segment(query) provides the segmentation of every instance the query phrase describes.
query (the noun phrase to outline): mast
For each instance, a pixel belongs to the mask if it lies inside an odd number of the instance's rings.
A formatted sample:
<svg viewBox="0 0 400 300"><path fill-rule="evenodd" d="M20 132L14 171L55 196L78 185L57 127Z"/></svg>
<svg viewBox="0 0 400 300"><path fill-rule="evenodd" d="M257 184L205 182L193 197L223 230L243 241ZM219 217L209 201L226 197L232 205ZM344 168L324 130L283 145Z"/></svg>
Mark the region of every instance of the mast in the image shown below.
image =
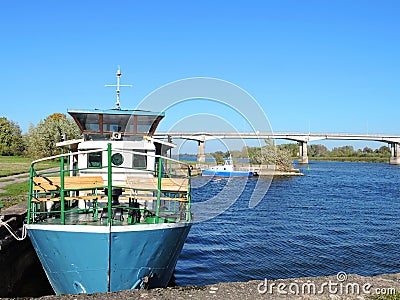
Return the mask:
<svg viewBox="0 0 400 300"><path fill-rule="evenodd" d="M120 87L132 87L132 85L121 85L120 82L121 73L119 65L116 73L117 79L117 84L115 85L105 85L105 87L111 87L109 86L116 87L116 105L115 109L120 110Z"/></svg>

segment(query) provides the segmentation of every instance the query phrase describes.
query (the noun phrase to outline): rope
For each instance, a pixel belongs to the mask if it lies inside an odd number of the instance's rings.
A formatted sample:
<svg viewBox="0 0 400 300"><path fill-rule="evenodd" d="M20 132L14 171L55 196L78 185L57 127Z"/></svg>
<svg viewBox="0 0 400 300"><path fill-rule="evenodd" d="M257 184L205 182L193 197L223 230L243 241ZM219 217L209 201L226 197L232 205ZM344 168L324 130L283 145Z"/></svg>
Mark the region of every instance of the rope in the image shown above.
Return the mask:
<svg viewBox="0 0 400 300"><path fill-rule="evenodd" d="M12 236L18 241L21 241L25 239L27 235L26 224L23 224L22 231L22 236L20 237L16 234L9 224L0 219L0 227L3 226L7 229Z"/></svg>

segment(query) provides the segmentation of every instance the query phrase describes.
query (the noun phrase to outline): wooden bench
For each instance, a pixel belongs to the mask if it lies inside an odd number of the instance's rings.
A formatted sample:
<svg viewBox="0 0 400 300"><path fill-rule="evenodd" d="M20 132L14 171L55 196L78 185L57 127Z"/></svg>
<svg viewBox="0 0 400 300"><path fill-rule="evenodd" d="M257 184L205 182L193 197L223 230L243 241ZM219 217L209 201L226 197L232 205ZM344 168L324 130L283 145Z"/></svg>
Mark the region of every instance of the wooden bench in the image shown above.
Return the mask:
<svg viewBox="0 0 400 300"><path fill-rule="evenodd" d="M33 190L37 195L33 197L32 201L36 202L45 201L60 201L59 196L53 197L52 192L60 191L61 187L60 177L33 177ZM65 176L64 179L64 190L79 190L84 189L88 190L103 189L104 187L104 182L101 176L76 176L70 177ZM63 200L92 200L101 199L102 195L90 195L86 196L65 196Z"/></svg>
<svg viewBox="0 0 400 300"><path fill-rule="evenodd" d="M126 182L126 187L136 190L158 190L158 179L156 178L127 177ZM188 192L188 178L161 178L161 190L164 192Z"/></svg>
<svg viewBox="0 0 400 300"><path fill-rule="evenodd" d="M145 200L143 201L151 200L149 201L157 200L156 196L152 195L153 191L157 191L158 187L158 179L153 177L149 178L131 177L127 177L126 182L126 188L133 190L135 194L131 196L137 200ZM187 178L161 178L161 191L165 193L171 192L172 193L177 193L178 197L171 197L165 196L160 197L160 200L175 201L181 201L185 202L188 201L186 194L188 190L188 186L189 182ZM183 193L186 197L181 197Z"/></svg>
<svg viewBox="0 0 400 300"><path fill-rule="evenodd" d="M129 198L139 200L157 200L157 197L153 195L153 191L157 191L158 186L158 182L157 178L128 177L126 180L126 184L125 188L133 192L133 194L119 197L120 200L129 200ZM33 191L37 193L37 197L34 197L33 201L60 201L60 196L52 197L51 192L59 191L61 187L60 177L33 177ZM70 191L83 189L90 190L101 189L105 188L103 180L101 176L75 176L73 177L64 177L64 190L70 190ZM186 194L188 190L188 179L184 178L162 178L161 190L165 193L176 193L177 197L170 197L163 195L160 200L188 201L187 200ZM95 194L97 195L73 196L65 196L63 200L107 200L106 195ZM183 193L185 196L181 197Z"/></svg>
<svg viewBox="0 0 400 300"><path fill-rule="evenodd" d="M78 176L68 177L64 177L64 189L67 190L92 189L99 189L104 188L104 182L101 176ZM60 177L33 177L33 191L41 193L50 192L60 190L61 186Z"/></svg>

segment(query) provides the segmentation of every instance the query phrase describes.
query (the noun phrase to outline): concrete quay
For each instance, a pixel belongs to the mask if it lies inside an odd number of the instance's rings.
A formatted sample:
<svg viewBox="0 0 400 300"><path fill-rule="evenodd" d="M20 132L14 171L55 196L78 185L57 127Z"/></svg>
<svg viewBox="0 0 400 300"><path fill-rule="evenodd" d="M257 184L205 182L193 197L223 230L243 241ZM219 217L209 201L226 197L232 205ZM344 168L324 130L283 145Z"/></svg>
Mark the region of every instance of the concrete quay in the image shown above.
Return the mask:
<svg viewBox="0 0 400 300"><path fill-rule="evenodd" d="M29 238L19 241L12 237L4 226L0 226L0 297L8 297L17 293L21 296L31 296L49 294L52 290ZM25 201L6 209L2 209L1 214L2 219L11 227L17 236L21 237L22 233L21 229L27 213L27 201Z"/></svg>
<svg viewBox="0 0 400 300"><path fill-rule="evenodd" d="M137 290L123 291L115 293L97 293L89 295L84 294L74 295L60 295L46 296L38 298L23 298L26 299L49 300L57 299L66 300L77 300L100 299L114 300L137 299L145 300L162 299L172 299L176 300L187 299L243 300L262 299L270 299L274 300L283 299L373 299L374 296L380 296L385 295L390 299L399 299L400 293L400 273L394 274L384 274L371 277L367 277L356 275L348 275L344 273L338 273L338 275L322 277L311 277L271 280L255 280L247 282L227 282L214 284L201 287L172 287L147 290Z"/></svg>

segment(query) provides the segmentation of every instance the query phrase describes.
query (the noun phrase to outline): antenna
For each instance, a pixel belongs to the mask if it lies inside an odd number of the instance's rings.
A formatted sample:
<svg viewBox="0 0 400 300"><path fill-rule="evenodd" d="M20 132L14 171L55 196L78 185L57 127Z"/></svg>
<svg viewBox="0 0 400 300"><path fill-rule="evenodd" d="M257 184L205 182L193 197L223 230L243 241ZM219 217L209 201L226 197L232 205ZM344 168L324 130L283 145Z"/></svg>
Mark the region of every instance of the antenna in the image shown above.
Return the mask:
<svg viewBox="0 0 400 300"><path fill-rule="evenodd" d="M120 87L132 87L132 85L121 85L120 82L121 73L119 65L116 73L117 79L117 84L115 85L105 85L105 87L116 87L116 97L117 95L116 104L116 109L120 110Z"/></svg>

